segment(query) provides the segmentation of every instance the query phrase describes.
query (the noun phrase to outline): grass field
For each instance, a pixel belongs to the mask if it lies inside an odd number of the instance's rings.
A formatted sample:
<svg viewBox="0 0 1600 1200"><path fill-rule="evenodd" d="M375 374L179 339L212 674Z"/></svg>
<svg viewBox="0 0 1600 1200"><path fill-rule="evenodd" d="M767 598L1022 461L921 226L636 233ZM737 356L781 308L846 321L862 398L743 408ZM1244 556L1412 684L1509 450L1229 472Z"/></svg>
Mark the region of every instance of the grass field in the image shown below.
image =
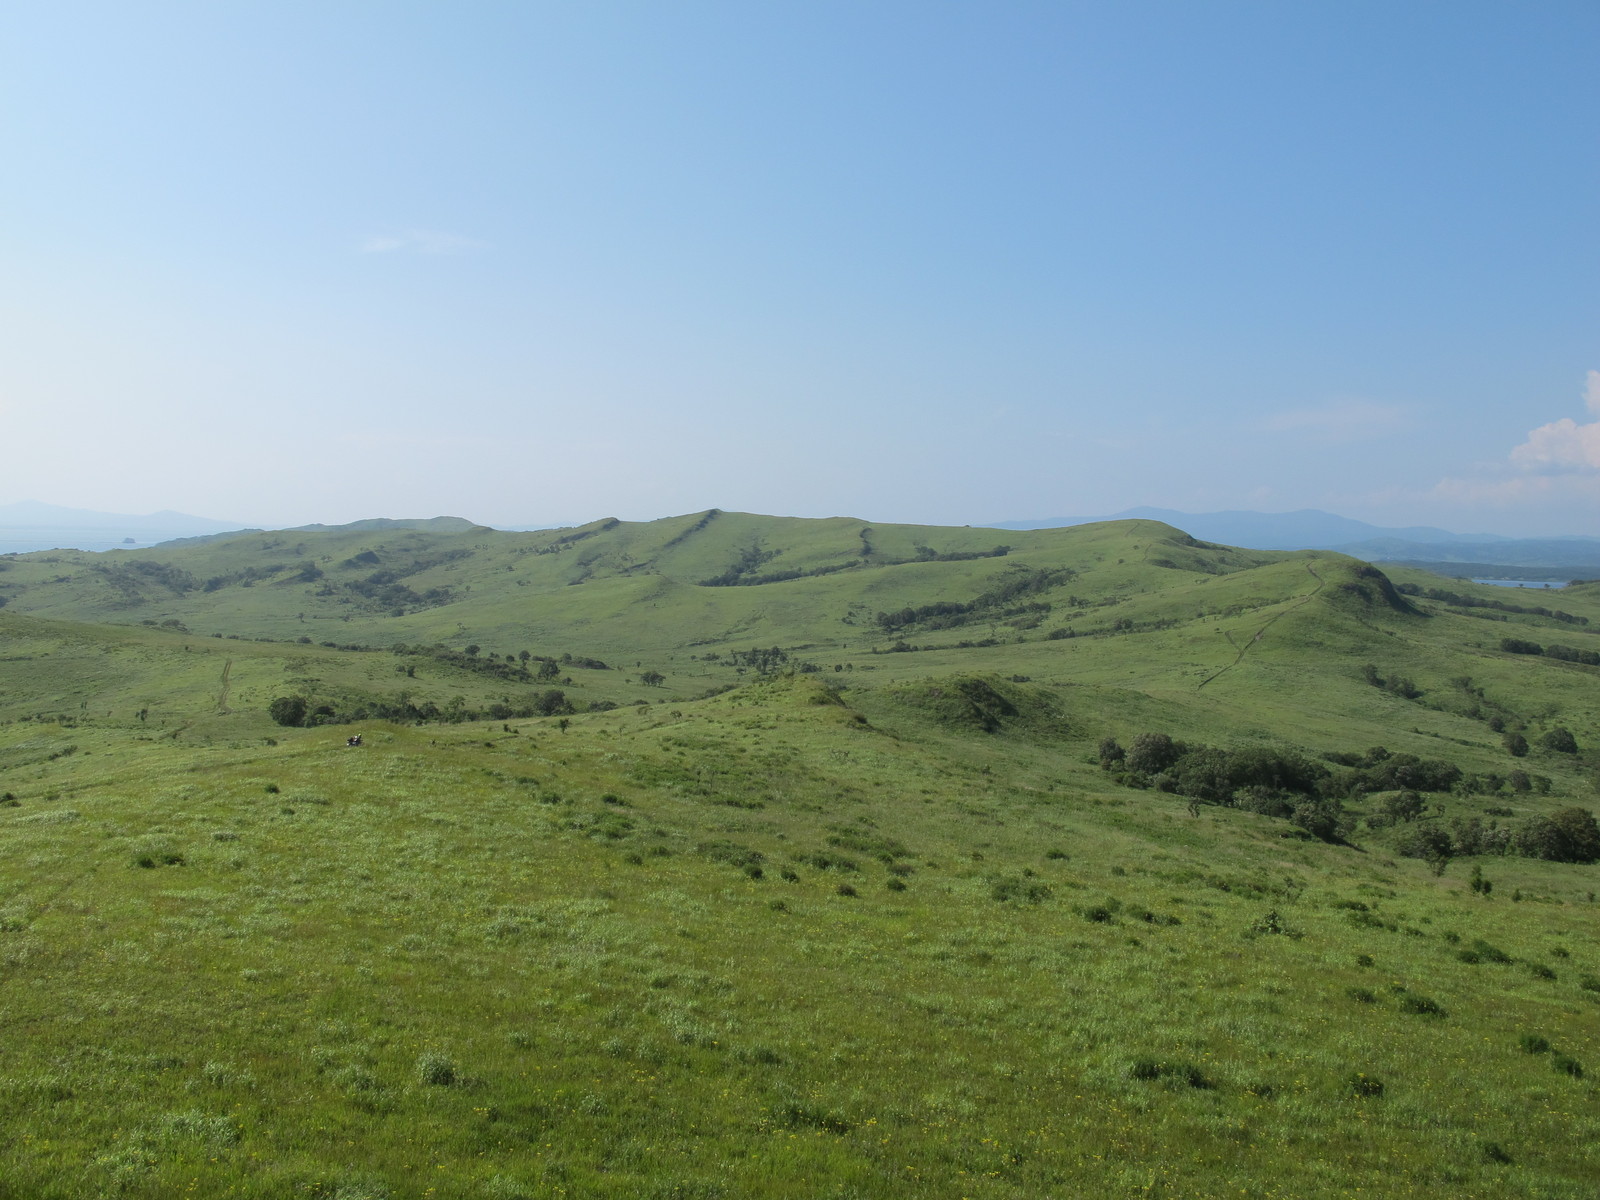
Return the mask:
<svg viewBox="0 0 1600 1200"><path fill-rule="evenodd" d="M0 558L0 1020L0 1197L1016 1197L1592 1197L1600 1171L1600 936L1597 867L1512 853L1401 855L1407 838L1469 820L1514 826L1595 801L1599 669L1547 651L1600 645L1600 588L1540 592L1544 614L1480 606L1532 601L1419 572L1393 572L1402 594L1349 558L1211 548L1147 521L1024 534L713 515L531 534L364 531L276 535L103 557L62 553ZM1317 838L1291 820L1145 785L1102 768L1100 742L1154 732L1231 751L1296 751L1331 770L1374 747L1454 765L1462 781L1422 796L1422 816L1389 822L1397 792L1347 795L1338 834ZM284 694L349 707L402 693L460 717L554 688L570 703L552 716L281 726L266 711ZM1546 746L1559 729L1576 734L1576 752Z"/></svg>

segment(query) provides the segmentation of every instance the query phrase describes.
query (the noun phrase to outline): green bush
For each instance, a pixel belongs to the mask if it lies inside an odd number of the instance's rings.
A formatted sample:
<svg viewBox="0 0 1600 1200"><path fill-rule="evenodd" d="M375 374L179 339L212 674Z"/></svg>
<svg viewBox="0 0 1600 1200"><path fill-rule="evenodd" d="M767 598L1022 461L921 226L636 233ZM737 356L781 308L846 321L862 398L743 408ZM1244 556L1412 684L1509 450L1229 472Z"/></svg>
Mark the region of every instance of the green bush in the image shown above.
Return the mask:
<svg viewBox="0 0 1600 1200"><path fill-rule="evenodd" d="M1409 1014L1443 1018L1447 1014L1443 1007L1431 998L1415 993L1406 992L1399 996L1398 1003L1401 1011Z"/></svg>
<svg viewBox="0 0 1600 1200"><path fill-rule="evenodd" d="M1216 1085L1197 1065L1187 1062L1171 1062L1141 1057L1131 1064L1128 1073L1131 1079L1148 1082L1164 1079L1170 1079L1198 1090L1212 1090Z"/></svg>
<svg viewBox="0 0 1600 1200"><path fill-rule="evenodd" d="M457 1064L447 1055L434 1051L428 1051L419 1056L415 1065L415 1073L419 1082L427 1086L450 1087L460 1082Z"/></svg>
<svg viewBox="0 0 1600 1200"><path fill-rule="evenodd" d="M1552 1055L1551 1064L1554 1069L1560 1073L1567 1075L1575 1079L1581 1079L1584 1075L1584 1071L1581 1065L1575 1059L1561 1052L1557 1052Z"/></svg>
<svg viewBox="0 0 1600 1200"><path fill-rule="evenodd" d="M1377 1077L1361 1072L1357 1072L1350 1075L1347 1079L1347 1087L1351 1095L1363 1098L1373 1098L1382 1097L1385 1093L1385 1083Z"/></svg>

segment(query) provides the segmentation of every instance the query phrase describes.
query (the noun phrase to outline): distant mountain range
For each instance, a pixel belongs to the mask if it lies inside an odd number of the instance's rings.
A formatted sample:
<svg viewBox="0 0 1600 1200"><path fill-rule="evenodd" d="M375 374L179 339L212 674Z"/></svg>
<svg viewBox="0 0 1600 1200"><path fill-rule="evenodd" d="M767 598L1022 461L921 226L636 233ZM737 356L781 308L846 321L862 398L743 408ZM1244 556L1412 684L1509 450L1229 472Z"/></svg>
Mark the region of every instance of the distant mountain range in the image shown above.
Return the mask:
<svg viewBox="0 0 1600 1200"><path fill-rule="evenodd" d="M1133 519L1156 520L1178 528L1202 540L1246 548L1279 550L1330 549L1370 561L1405 562L1453 575L1504 576L1508 567L1531 578L1547 578L1551 573L1593 576L1600 571L1600 538L1570 537L1538 539L1520 539L1488 534L1459 534L1432 527L1383 527L1313 509L1287 513L1232 511L1195 514L1142 506L1103 517L999 522L991 527L1020 530L1063 527L1096 522Z"/></svg>
<svg viewBox="0 0 1600 1200"><path fill-rule="evenodd" d="M1532 579L1600 577L1600 536L1523 539L1487 534L1460 534L1433 527L1385 527L1312 509L1286 513L1243 511L1192 513L1142 506L1103 517L1003 521L986 527L1013 530L1056 528L1107 521L1138 519L1164 522L1205 541L1244 548L1271 550L1330 549L1375 562L1402 562L1457 576L1505 577L1511 575ZM61 548L94 551L125 549L256 531L237 524L170 511L145 515L115 514L25 501L0 506L0 553L20 553ZM285 532L371 531L415 529L437 532L461 532L484 527L459 516L406 519L378 518L337 525L311 524L291 528Z"/></svg>

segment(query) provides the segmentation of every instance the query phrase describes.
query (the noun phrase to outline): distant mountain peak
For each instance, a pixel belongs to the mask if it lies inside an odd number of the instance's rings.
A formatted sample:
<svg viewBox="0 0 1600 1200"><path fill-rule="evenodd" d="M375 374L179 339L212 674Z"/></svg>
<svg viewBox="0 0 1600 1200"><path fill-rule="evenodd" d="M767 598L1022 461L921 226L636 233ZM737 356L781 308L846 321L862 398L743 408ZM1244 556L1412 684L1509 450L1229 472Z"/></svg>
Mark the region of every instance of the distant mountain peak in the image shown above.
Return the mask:
<svg viewBox="0 0 1600 1200"><path fill-rule="evenodd" d="M441 533L466 532L487 527L463 518L451 516L439 516L430 518L370 518L342 524L330 525L317 523L293 527L283 532L360 532L405 529Z"/></svg>
<svg viewBox="0 0 1600 1200"><path fill-rule="evenodd" d="M994 527L1012 529L1052 528L1102 521L1133 519L1158 520L1205 540L1256 549L1283 549L1326 548L1376 538L1393 538L1410 542L1441 543L1464 542L1482 543L1501 540L1492 535L1462 535L1431 527L1388 528L1314 509L1305 509L1284 513L1266 513L1247 510L1235 510L1197 514L1145 506L1096 518L1001 522Z"/></svg>

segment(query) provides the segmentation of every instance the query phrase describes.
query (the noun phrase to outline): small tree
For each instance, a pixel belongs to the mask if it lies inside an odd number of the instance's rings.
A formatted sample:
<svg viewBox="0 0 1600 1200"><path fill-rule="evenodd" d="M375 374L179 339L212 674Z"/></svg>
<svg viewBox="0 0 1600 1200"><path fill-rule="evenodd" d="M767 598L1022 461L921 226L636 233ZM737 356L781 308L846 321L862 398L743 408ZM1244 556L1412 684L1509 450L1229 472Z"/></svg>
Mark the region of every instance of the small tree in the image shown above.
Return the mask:
<svg viewBox="0 0 1600 1200"><path fill-rule="evenodd" d="M1555 727L1544 734L1541 740L1541 745L1545 748L1556 752L1574 754L1579 750L1575 738L1571 731L1564 727Z"/></svg>
<svg viewBox="0 0 1600 1200"><path fill-rule="evenodd" d="M659 672L652 669L642 672L640 676L640 682L647 686L661 686L664 682L665 676Z"/></svg>
<svg viewBox="0 0 1600 1200"><path fill-rule="evenodd" d="M1411 822L1421 815L1425 809L1424 801L1418 792L1408 789L1385 797L1380 803L1380 807L1384 814L1396 822Z"/></svg>
<svg viewBox="0 0 1600 1200"><path fill-rule="evenodd" d="M274 699L269 705L269 714L276 723L282 726L297 727L304 724L308 708L307 701L302 696L287 696Z"/></svg>
<svg viewBox="0 0 1600 1200"><path fill-rule="evenodd" d="M1545 816L1530 817L1515 833L1516 848L1526 856L1561 862L1593 862L1600 858L1600 828L1590 811L1569 806Z"/></svg>
<svg viewBox="0 0 1600 1200"><path fill-rule="evenodd" d="M1519 758L1527 756L1529 750L1529 745L1526 739L1521 733L1513 732L1507 732L1503 739L1504 748L1511 756Z"/></svg>
<svg viewBox="0 0 1600 1200"><path fill-rule="evenodd" d="M1163 771L1177 761L1183 752L1168 734L1156 732L1146 732L1136 736L1126 754L1126 764L1131 770L1144 774L1155 774Z"/></svg>

